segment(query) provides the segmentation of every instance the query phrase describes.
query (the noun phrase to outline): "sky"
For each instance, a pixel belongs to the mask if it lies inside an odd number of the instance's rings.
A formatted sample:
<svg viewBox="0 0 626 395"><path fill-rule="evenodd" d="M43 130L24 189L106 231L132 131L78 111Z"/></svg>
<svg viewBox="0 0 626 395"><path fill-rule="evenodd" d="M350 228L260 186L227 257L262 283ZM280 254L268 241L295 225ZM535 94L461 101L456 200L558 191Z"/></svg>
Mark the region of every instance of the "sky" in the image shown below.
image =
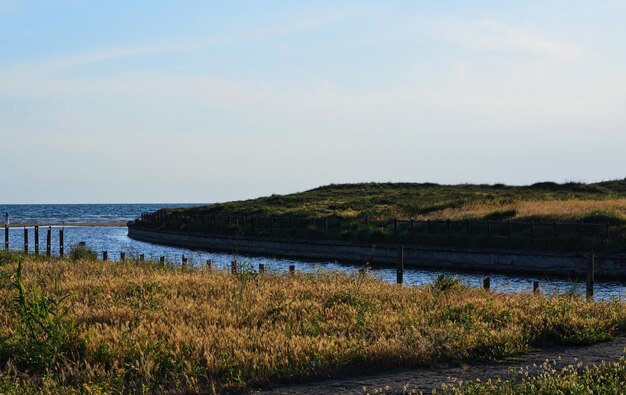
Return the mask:
<svg viewBox="0 0 626 395"><path fill-rule="evenodd" d="M540 181L597 181L626 178L626 0L462 1L428 0L394 1L128 1L0 0L0 203L216 202L300 191L332 183L403 181L407 182L527 184Z"/></svg>

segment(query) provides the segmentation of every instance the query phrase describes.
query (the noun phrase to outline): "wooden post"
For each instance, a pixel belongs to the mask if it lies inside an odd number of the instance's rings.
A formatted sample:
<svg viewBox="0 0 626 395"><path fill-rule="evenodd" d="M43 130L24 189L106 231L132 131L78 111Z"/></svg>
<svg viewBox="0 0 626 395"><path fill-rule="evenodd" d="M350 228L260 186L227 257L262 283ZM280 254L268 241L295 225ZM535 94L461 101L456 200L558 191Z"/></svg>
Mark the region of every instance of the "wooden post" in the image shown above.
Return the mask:
<svg viewBox="0 0 626 395"><path fill-rule="evenodd" d="M125 252L120 252L120 261L124 262L125 260Z"/></svg>
<svg viewBox="0 0 626 395"><path fill-rule="evenodd" d="M143 262L144 260L144 254L140 254L139 259L139 260Z"/></svg>
<svg viewBox="0 0 626 395"><path fill-rule="evenodd" d="M237 274L237 264L236 260L232 260L231 263L231 273L233 274Z"/></svg>
<svg viewBox="0 0 626 395"><path fill-rule="evenodd" d="M8 225L5 225L4 229L5 231L5 240L4 247L5 251L8 251L9 249L9 229Z"/></svg>
<svg viewBox="0 0 626 395"><path fill-rule="evenodd" d="M261 275L265 273L265 264L261 263L259 265L259 274L261 274Z"/></svg>
<svg viewBox="0 0 626 395"><path fill-rule="evenodd" d="M102 253L103 257L103 261L107 261L108 259L108 251L103 251Z"/></svg>
<svg viewBox="0 0 626 395"><path fill-rule="evenodd" d="M289 274L291 275L295 274L295 265L289 265Z"/></svg>
<svg viewBox="0 0 626 395"><path fill-rule="evenodd" d="M187 269L188 265L188 258L183 255L182 257L182 261L181 268L183 269Z"/></svg>
<svg viewBox="0 0 626 395"><path fill-rule="evenodd" d="M61 228L59 232L59 245L60 257L63 257L64 255L64 228Z"/></svg>
<svg viewBox="0 0 626 395"><path fill-rule="evenodd" d="M24 227L24 253L27 254L28 254L28 231L26 227Z"/></svg>
<svg viewBox="0 0 626 395"><path fill-rule="evenodd" d="M49 226L46 237L46 253L47 257L50 257L51 255L51 236L52 234L51 227Z"/></svg>
<svg viewBox="0 0 626 395"><path fill-rule="evenodd" d="M34 251L35 255L39 255L39 226L35 226L34 229Z"/></svg>
<svg viewBox="0 0 626 395"><path fill-rule="evenodd" d="M539 293L539 282L538 280L534 280L533 283L533 293Z"/></svg>
<svg viewBox="0 0 626 395"><path fill-rule="evenodd" d="M483 288L486 290L490 290L490 277L488 276L484 276L483 281Z"/></svg>
<svg viewBox="0 0 626 395"><path fill-rule="evenodd" d="M404 257L404 249L403 245L399 245L398 247L397 258L397 284L403 284L403 279Z"/></svg>
<svg viewBox="0 0 626 395"><path fill-rule="evenodd" d="M165 265L165 256L161 256L159 259L160 265L163 266Z"/></svg>
<svg viewBox="0 0 626 395"><path fill-rule="evenodd" d="M594 282L595 260L595 254L592 252L587 262L586 273L586 294L587 300L593 300L594 292Z"/></svg>
<svg viewBox="0 0 626 395"><path fill-rule="evenodd" d="M212 263L211 259L207 259L209 260L206 260L205 269L209 271L211 271L212 267Z"/></svg>

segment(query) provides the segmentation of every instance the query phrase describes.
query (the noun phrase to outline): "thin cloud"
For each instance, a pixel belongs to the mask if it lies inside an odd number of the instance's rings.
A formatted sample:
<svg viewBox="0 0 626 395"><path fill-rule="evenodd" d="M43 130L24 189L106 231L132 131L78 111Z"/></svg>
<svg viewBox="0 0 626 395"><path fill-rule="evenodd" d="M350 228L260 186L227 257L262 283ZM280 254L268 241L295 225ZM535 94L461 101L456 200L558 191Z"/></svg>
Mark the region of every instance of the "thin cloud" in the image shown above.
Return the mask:
<svg viewBox="0 0 626 395"><path fill-rule="evenodd" d="M450 40L458 44L469 48L492 51L516 53L521 53L533 56L539 56L562 60L577 60L583 55L583 50L573 43L546 38L526 29L501 23L493 20L478 20L467 23L457 22L447 23L445 36Z"/></svg>

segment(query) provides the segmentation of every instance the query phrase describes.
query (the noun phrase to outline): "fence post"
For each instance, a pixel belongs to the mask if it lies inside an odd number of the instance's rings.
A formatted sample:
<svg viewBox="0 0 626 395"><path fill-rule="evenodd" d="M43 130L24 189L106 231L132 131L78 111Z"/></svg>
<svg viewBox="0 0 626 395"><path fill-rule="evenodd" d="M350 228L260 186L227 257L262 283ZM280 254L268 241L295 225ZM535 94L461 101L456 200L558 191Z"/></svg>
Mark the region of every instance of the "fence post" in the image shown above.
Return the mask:
<svg viewBox="0 0 626 395"><path fill-rule="evenodd" d="M188 258L183 255L182 258L181 269L187 269L188 265Z"/></svg>
<svg viewBox="0 0 626 395"><path fill-rule="evenodd" d="M34 251L35 255L39 255L39 226L36 225L34 228Z"/></svg>
<svg viewBox="0 0 626 395"><path fill-rule="evenodd" d="M231 273L233 274L237 274L237 264L236 260L232 260L231 263Z"/></svg>
<svg viewBox="0 0 626 395"><path fill-rule="evenodd" d="M205 269L209 271L211 271L212 262L211 259L207 259L209 260L206 260Z"/></svg>
<svg viewBox="0 0 626 395"><path fill-rule="evenodd" d="M539 282L538 280L534 280L533 283L533 293L539 293Z"/></svg>
<svg viewBox="0 0 626 395"><path fill-rule="evenodd" d="M586 273L586 294L587 300L593 300L594 292L594 282L595 260L595 254L592 252L587 262Z"/></svg>
<svg viewBox="0 0 626 395"><path fill-rule="evenodd" d="M486 290L490 290L490 277L488 276L484 276L483 281L483 288Z"/></svg>
<svg viewBox="0 0 626 395"><path fill-rule="evenodd" d="M60 257L63 257L64 255L64 228L61 228L59 232L59 245Z"/></svg>
<svg viewBox="0 0 626 395"><path fill-rule="evenodd" d="M165 256L160 256L159 261L161 266L164 266L165 264Z"/></svg>
<svg viewBox="0 0 626 395"><path fill-rule="evenodd" d="M403 284L403 279L404 257L404 248L403 244L398 246L397 259L397 269L396 267L397 275L397 284Z"/></svg>
<svg viewBox="0 0 626 395"><path fill-rule="evenodd" d="M125 260L125 252L120 252L120 261L124 262Z"/></svg>
<svg viewBox="0 0 626 395"><path fill-rule="evenodd" d="M108 259L108 253L107 251L103 251L103 261L107 261Z"/></svg>
<svg viewBox="0 0 626 395"><path fill-rule="evenodd" d="M295 265L289 265L289 274L291 275L295 274Z"/></svg>
<svg viewBox="0 0 626 395"><path fill-rule="evenodd" d="M259 274L261 275L265 273L265 264L261 263L259 265Z"/></svg>
<svg viewBox="0 0 626 395"><path fill-rule="evenodd" d="M140 254L139 259L140 261L144 261L144 254Z"/></svg>
<svg viewBox="0 0 626 395"><path fill-rule="evenodd" d="M27 254L28 254L28 231L26 227L24 227L24 253Z"/></svg>
<svg viewBox="0 0 626 395"><path fill-rule="evenodd" d="M52 232L51 230L51 226L49 226L47 231L46 240L46 253L47 257L50 257L51 255L51 236Z"/></svg>

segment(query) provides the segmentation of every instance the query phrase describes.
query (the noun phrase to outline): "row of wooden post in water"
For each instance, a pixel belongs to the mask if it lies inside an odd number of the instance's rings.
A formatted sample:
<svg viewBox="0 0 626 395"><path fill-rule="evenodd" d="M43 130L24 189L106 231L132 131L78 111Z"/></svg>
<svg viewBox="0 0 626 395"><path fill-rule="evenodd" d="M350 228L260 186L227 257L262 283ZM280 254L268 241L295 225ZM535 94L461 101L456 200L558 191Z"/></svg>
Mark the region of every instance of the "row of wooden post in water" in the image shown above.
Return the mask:
<svg viewBox="0 0 626 395"><path fill-rule="evenodd" d="M595 256L592 252L586 264L586 295L588 299L592 299L594 294L594 286ZM404 280L404 245L398 246L398 252L396 268L396 274L397 284L403 284ZM46 234L46 255L51 257L51 250L52 228L48 227ZM39 255L39 226L34 226L34 250L35 254ZM59 256L64 257L64 230L62 227L59 231ZM27 228L24 228L24 252L29 253L28 234ZM5 225L5 250L9 251L9 228ZM484 289L490 290L490 276L483 277L483 285ZM236 260L231 260L231 271L234 275L238 273L237 264ZM539 292L539 281L533 280L533 292ZM188 265L188 259L183 254L181 263L183 268ZM103 262L108 260L108 251L102 251ZM261 263L258 268L260 274L265 272L265 265ZM126 258L125 252L120 252L120 260L125 262ZM206 260L206 268L211 270L212 260ZM158 258L161 265L165 265L165 255ZM289 273L295 273L295 265L289 265ZM145 257L144 254L139 254L139 261L144 261ZM84 246L84 242L79 243Z"/></svg>
<svg viewBox="0 0 626 395"><path fill-rule="evenodd" d="M51 257L52 249L52 227L49 226L46 233L46 255ZM39 226L34 226L34 251L36 255L39 255L40 240L39 233ZM64 255L64 230L62 227L59 231L59 254L62 258ZM24 243L24 252L28 254L29 248L29 237L28 230L25 226L23 231L24 237L23 239ZM4 247L5 251L9 251L9 242L10 238L9 227L5 225L4 240Z"/></svg>
<svg viewBox="0 0 626 395"><path fill-rule="evenodd" d="M595 270L595 254L592 252L586 262L586 295L587 299L593 299L595 278L594 274ZM403 284L404 270L404 245L398 246L397 265L396 263L397 284ZM489 276L485 276L483 279L483 289L490 290L491 280ZM539 293L539 280L533 280L533 293Z"/></svg>

